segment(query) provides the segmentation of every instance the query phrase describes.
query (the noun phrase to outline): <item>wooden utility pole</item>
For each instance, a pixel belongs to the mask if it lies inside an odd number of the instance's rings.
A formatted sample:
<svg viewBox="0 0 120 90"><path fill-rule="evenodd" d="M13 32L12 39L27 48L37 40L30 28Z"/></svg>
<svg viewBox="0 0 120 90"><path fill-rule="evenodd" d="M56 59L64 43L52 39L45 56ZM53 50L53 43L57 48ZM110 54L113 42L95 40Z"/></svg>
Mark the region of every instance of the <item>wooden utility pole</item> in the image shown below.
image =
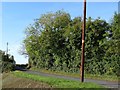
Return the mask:
<svg viewBox="0 0 120 90"><path fill-rule="evenodd" d="M8 41L7 43L7 47L6 54L8 54Z"/></svg>
<svg viewBox="0 0 120 90"><path fill-rule="evenodd" d="M81 65L80 69L81 73L81 82L84 82L84 68L85 54L85 36L86 22L86 0L84 0L84 14L83 21L82 34L82 50L81 61Z"/></svg>

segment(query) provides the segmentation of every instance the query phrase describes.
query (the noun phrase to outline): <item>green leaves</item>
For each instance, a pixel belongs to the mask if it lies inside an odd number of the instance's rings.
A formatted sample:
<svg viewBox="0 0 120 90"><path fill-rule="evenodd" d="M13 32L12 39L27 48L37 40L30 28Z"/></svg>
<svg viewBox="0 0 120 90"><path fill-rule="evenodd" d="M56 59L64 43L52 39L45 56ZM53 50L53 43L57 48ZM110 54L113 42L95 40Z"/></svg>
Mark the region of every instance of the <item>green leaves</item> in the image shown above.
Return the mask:
<svg viewBox="0 0 120 90"><path fill-rule="evenodd" d="M42 68L53 70L62 70L66 72L79 72L81 57L81 46L82 42L81 41L82 21L81 17L76 17L72 20L70 14L67 13L63 11L58 11L54 13L51 12L46 14L44 14L38 19L36 19L35 23L27 28L25 33L26 37L24 41L24 45L29 56L29 61L30 63L33 67ZM110 65L109 60L111 61L114 66L115 64L113 60L112 61L113 56L116 61L120 57L116 58L115 59L115 55L119 53L119 41L118 39L120 35L119 34L119 29L117 26L117 21L116 21L118 17L116 13L111 24L99 18L94 20L90 17L88 18L86 23L85 38L85 71L86 73L99 74L105 74L105 73L109 74L108 70L109 71L113 73L116 72L114 68L110 69ZM115 68L118 68L118 64Z"/></svg>
<svg viewBox="0 0 120 90"><path fill-rule="evenodd" d="M9 54L5 54L5 51L4 53L1 49L0 52L0 66L1 70L0 70L2 73L5 72L9 72L15 70L15 66L14 68L15 64L14 56L12 56Z"/></svg>

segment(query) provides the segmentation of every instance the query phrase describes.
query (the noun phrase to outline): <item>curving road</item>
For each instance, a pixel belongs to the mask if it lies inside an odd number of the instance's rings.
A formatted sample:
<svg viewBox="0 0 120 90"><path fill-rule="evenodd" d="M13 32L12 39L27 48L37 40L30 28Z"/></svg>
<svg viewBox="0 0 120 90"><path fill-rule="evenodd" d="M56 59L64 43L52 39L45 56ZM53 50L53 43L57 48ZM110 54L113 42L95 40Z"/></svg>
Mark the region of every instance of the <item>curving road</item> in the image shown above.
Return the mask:
<svg viewBox="0 0 120 90"><path fill-rule="evenodd" d="M118 85L118 82L113 82L101 80L89 79L85 79L85 82L93 82L108 88L117 88L115 89L120 90L120 82ZM53 74L49 74L41 72L40 72L29 70L21 70L23 71L30 74L34 74L44 76L50 77L61 78L69 80L73 80L80 81L80 78L73 77L58 75Z"/></svg>

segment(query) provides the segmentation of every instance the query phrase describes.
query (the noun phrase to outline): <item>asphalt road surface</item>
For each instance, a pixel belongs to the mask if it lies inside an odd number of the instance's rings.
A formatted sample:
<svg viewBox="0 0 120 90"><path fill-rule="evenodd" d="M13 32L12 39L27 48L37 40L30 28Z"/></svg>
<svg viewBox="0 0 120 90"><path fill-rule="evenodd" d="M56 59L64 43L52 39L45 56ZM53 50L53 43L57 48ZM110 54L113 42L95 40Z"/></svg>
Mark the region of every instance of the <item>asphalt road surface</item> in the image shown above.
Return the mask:
<svg viewBox="0 0 120 90"><path fill-rule="evenodd" d="M48 77L62 78L64 79L71 80L81 81L80 80L80 78L73 77L58 75L53 74L49 74L41 72L40 72L29 70L21 70L23 71L30 74L34 74ZM103 86L109 88L118 88L118 90L120 90L120 83L116 82L114 82L102 80L88 79L83 80L86 82L92 82Z"/></svg>

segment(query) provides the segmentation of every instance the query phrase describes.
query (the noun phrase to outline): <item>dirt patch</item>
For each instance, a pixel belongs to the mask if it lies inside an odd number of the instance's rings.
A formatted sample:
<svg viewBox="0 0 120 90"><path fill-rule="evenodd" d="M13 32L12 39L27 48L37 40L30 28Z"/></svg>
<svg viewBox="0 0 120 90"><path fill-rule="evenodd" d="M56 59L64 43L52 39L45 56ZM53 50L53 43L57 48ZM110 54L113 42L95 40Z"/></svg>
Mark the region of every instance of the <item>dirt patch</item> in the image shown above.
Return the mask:
<svg viewBox="0 0 120 90"><path fill-rule="evenodd" d="M6 73L5 75L5 73L1 76L3 76L2 79L2 88L52 88L52 86L48 85L48 84L36 81L35 81L28 79L24 78L20 78L16 77L11 74Z"/></svg>

